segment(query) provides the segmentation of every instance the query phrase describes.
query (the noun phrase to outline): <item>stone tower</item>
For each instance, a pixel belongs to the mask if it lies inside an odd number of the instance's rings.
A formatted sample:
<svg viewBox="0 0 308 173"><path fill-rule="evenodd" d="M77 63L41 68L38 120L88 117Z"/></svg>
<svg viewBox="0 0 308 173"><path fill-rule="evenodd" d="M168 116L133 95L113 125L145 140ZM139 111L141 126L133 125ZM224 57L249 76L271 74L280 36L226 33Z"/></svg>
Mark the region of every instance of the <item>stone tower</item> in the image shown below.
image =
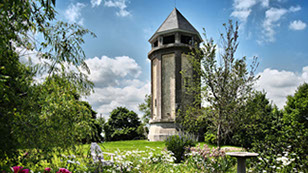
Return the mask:
<svg viewBox="0 0 308 173"><path fill-rule="evenodd" d="M175 8L155 33L149 40L152 48L147 57L151 60L151 93L152 97L151 104L151 111L150 128L148 138L151 141L159 141L163 140L168 136L176 134L176 127L175 120L177 111L187 103L192 101L192 96L186 96L183 85L184 83L180 71L185 70L189 75L193 75L193 71L186 54L190 52L193 45L201 43L201 38L198 32L176 8Z"/></svg>

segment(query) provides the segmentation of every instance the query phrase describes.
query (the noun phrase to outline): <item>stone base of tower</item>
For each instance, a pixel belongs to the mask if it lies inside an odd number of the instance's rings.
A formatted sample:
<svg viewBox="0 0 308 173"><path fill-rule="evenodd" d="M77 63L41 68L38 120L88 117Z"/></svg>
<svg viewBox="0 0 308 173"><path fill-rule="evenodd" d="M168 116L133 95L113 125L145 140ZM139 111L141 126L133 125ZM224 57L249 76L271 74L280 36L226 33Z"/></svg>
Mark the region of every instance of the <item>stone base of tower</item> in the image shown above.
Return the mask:
<svg viewBox="0 0 308 173"><path fill-rule="evenodd" d="M178 134L177 133L176 126L174 122L150 122L150 127L148 136L148 140L151 141L163 141L169 136Z"/></svg>

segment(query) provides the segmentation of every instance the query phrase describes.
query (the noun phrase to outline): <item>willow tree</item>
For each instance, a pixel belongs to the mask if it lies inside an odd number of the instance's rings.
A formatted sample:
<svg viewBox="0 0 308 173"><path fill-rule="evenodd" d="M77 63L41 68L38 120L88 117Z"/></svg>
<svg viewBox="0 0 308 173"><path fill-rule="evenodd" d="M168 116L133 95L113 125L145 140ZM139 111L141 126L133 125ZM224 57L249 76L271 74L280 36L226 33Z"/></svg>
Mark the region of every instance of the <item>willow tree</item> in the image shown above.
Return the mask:
<svg viewBox="0 0 308 173"><path fill-rule="evenodd" d="M0 131L0 168L2 163L6 163L2 159L13 159L17 162L19 149L26 149L35 148L40 150L40 155L47 154L52 155L50 151L58 148L65 149L72 147L87 136L93 134L91 115L91 110L79 100L80 96L90 94L94 84L88 79L89 69L85 62L85 55L81 46L84 43L83 36L87 34L95 35L81 26L76 24L70 24L56 20L55 0L29 0L17 1L5 0L0 2L0 120L1 126ZM21 58L28 57L29 53L42 61L36 65L27 65L20 62ZM47 76L42 82L36 82L33 78L43 74ZM7 164L8 167L14 165Z"/></svg>
<svg viewBox="0 0 308 173"><path fill-rule="evenodd" d="M186 111L186 118L188 114L196 113L203 114L211 127L216 133L218 147L225 142L232 133L235 126L240 115L240 110L250 96L253 90L253 86L258 77L255 76L254 73L258 65L257 60L255 56L249 68L246 62L246 57L237 58L235 53L238 47L238 23L235 24L230 20L228 24L223 24L226 32L221 34L221 44L219 44L219 52L217 52L217 45L213 39L208 39L204 33L204 40L200 49L197 47L192 51L190 61L191 63L197 78L202 78L199 80L190 80L184 77L186 83L186 91L193 93L202 93L200 94L196 94L195 104L190 105L195 107L186 110L192 110L192 112ZM208 104L209 108L205 112L203 108L198 110L198 106L202 102Z"/></svg>

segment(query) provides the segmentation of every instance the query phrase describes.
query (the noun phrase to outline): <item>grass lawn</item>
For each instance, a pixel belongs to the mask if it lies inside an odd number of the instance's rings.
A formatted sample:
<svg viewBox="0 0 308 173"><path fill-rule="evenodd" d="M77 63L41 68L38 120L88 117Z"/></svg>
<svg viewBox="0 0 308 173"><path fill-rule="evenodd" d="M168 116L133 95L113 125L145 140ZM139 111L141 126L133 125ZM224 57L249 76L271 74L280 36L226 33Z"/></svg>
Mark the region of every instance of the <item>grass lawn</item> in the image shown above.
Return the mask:
<svg viewBox="0 0 308 173"><path fill-rule="evenodd" d="M150 148L154 149L155 151L154 150L155 154L157 152L158 153L165 148L165 145L163 141L149 142L151 141L143 140L131 140L127 141L117 141L107 142L101 143L99 144L104 152L114 153L114 152L119 150L122 152L126 151L139 150L144 151ZM216 147L216 145L208 144L204 142L200 142L196 145L200 144L202 146L205 144L207 144L210 148L215 147ZM221 148L228 147L229 147L241 149L241 147L231 146L224 146Z"/></svg>

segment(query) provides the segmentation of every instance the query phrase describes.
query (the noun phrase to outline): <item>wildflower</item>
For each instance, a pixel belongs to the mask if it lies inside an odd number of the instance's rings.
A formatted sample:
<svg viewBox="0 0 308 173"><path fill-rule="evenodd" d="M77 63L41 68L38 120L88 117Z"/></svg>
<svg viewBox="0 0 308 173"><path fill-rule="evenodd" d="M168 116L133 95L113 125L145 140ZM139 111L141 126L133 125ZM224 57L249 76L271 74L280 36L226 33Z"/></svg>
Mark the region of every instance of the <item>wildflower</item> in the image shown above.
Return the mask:
<svg viewBox="0 0 308 173"><path fill-rule="evenodd" d="M15 166L10 169L13 171L15 172L13 173L29 173L29 169L23 169L23 167L19 166Z"/></svg>
<svg viewBox="0 0 308 173"><path fill-rule="evenodd" d="M58 173L72 173L70 171L64 168L60 168L59 171L55 172Z"/></svg>
<svg viewBox="0 0 308 173"><path fill-rule="evenodd" d="M67 160L67 163L71 163L74 164L76 162L69 160Z"/></svg>
<svg viewBox="0 0 308 173"><path fill-rule="evenodd" d="M46 168L45 169L44 173L49 173L51 170L52 169L48 167Z"/></svg>

